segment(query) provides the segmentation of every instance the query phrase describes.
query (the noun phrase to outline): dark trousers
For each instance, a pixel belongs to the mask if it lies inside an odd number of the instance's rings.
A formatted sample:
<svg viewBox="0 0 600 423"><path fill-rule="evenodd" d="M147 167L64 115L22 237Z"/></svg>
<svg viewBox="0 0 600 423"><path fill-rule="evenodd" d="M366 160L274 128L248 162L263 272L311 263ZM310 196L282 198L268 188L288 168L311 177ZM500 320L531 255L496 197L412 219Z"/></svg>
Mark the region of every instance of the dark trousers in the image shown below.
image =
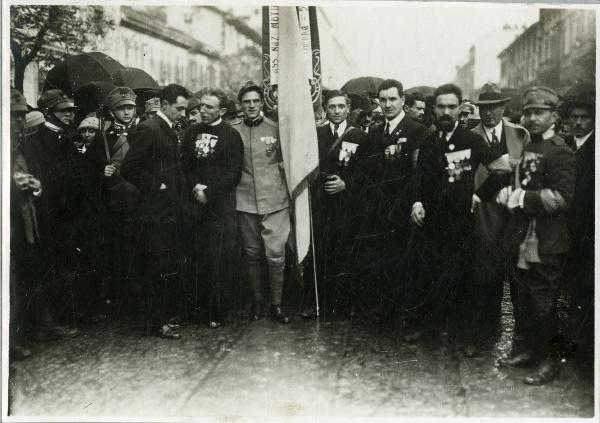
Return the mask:
<svg viewBox="0 0 600 423"><path fill-rule="evenodd" d="M181 256L178 241L180 235L177 225L169 223L162 224L146 223L143 227L143 240L142 244L144 249L143 259L144 279L146 290L146 318L147 330L161 326L168 322L170 318L178 317L181 313L182 302L181 287Z"/></svg>
<svg viewBox="0 0 600 423"><path fill-rule="evenodd" d="M530 268L526 270L516 268L514 276L511 281L511 295L515 324L515 335L523 340L521 345L517 345L518 349L532 351L537 359L552 358L556 355L556 347L553 343L558 332L557 299L565 261L563 255L540 255L541 263L529 263Z"/></svg>
<svg viewBox="0 0 600 423"><path fill-rule="evenodd" d="M569 311L569 336L578 348L591 349L594 343L594 297L595 293L594 284L594 260L593 255L590 257L589 251L582 252L574 250L569 253L565 269L565 285L570 298Z"/></svg>

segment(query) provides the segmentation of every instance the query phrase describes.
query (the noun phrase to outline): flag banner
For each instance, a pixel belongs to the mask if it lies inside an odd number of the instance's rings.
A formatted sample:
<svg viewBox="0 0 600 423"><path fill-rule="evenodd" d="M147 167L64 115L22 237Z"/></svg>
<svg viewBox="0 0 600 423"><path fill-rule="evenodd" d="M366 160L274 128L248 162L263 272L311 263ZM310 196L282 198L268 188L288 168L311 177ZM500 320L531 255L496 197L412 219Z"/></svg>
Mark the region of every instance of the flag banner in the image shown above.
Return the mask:
<svg viewBox="0 0 600 423"><path fill-rule="evenodd" d="M280 6L263 6L262 40L263 64L263 81L265 105L265 113L270 114L277 110L277 103L278 95L277 91L281 73L280 64L281 45L280 40ZM302 41L301 47L304 57L303 65L309 78L312 102L315 108L320 105L322 90L320 47L316 8L312 6L298 6L296 9Z"/></svg>
<svg viewBox="0 0 600 423"><path fill-rule="evenodd" d="M296 7L281 7L278 12L279 36L278 43L279 47L278 62L279 67L278 84L278 117L281 146L288 188L294 203L295 227L297 258L300 263L307 254L310 244L310 213L308 193L309 183L316 176L318 169L318 142L311 95L311 75L307 74L306 59L303 48L303 41Z"/></svg>

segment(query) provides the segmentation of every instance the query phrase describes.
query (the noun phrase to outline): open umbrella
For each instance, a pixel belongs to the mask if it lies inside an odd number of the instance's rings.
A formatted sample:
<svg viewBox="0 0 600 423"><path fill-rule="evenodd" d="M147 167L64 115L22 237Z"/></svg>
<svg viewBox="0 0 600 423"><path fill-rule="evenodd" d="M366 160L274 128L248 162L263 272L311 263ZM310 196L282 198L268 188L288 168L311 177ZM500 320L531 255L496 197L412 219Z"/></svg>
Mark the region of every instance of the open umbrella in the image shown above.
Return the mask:
<svg viewBox="0 0 600 423"><path fill-rule="evenodd" d="M75 104L79 107L79 111L84 115L96 111L101 104L104 104L107 94L117 86L109 82L101 81L92 81L78 88L73 94Z"/></svg>
<svg viewBox="0 0 600 423"><path fill-rule="evenodd" d="M342 86L341 90L349 94L353 93L362 95L377 96L378 92L378 86L383 80L382 78L370 76L365 76L352 79L348 81Z"/></svg>
<svg viewBox="0 0 600 423"><path fill-rule="evenodd" d="M43 90L58 88L69 94L71 94L87 83L101 81L112 83L114 74L123 67L119 62L104 53L96 52L90 52L71 56L54 66L47 74Z"/></svg>
<svg viewBox="0 0 600 423"><path fill-rule="evenodd" d="M125 67L117 70L113 75L113 80L116 85L129 87L137 93L137 90L155 89L159 89L159 85L148 73L141 69L132 67Z"/></svg>

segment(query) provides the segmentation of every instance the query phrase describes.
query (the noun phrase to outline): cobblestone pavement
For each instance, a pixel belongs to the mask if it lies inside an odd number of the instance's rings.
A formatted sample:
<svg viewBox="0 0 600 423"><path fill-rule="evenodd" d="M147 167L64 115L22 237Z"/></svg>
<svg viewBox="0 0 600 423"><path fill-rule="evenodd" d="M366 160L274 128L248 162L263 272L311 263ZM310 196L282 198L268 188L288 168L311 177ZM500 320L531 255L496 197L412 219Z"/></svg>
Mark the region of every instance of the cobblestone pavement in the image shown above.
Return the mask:
<svg viewBox="0 0 600 423"><path fill-rule="evenodd" d="M465 359L445 337L418 344L401 343L395 331L353 320L307 321L296 319L287 327L266 319L254 323L236 322L217 330L190 324L182 329L183 339L176 341L142 336L142 328L122 321L82 327L82 334L75 339L34 345L34 356L25 361L13 363L10 381L11 414L18 417L31 416L100 417L108 420L112 416L143 416L185 419L194 416L344 416L385 417L397 416L466 417L588 417L594 415L593 374L584 374L569 361L565 364L559 380L543 387L530 387L521 383L525 371L498 369L494 360L509 348L510 324L506 324L499 342L478 358Z"/></svg>

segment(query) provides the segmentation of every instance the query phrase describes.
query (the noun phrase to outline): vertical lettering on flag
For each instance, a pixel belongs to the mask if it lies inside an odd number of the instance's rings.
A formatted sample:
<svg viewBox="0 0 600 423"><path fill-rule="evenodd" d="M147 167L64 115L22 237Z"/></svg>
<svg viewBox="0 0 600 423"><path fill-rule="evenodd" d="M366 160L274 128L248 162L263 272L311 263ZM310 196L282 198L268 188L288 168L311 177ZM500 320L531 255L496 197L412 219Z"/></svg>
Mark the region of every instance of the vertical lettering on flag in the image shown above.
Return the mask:
<svg viewBox="0 0 600 423"><path fill-rule="evenodd" d="M298 17L300 29L300 33L302 42L302 50L305 58L306 74L312 78L313 74L312 61L312 55L311 32L309 12L309 8L306 6L298 6Z"/></svg>
<svg viewBox="0 0 600 423"><path fill-rule="evenodd" d="M308 184L315 178L318 168L318 144L311 92L312 71L307 73L306 61L296 7L279 7L279 72L278 95L278 114L281 148L289 191L294 202L295 229L297 256L299 262L303 260L307 253L310 245L310 213L308 197Z"/></svg>

